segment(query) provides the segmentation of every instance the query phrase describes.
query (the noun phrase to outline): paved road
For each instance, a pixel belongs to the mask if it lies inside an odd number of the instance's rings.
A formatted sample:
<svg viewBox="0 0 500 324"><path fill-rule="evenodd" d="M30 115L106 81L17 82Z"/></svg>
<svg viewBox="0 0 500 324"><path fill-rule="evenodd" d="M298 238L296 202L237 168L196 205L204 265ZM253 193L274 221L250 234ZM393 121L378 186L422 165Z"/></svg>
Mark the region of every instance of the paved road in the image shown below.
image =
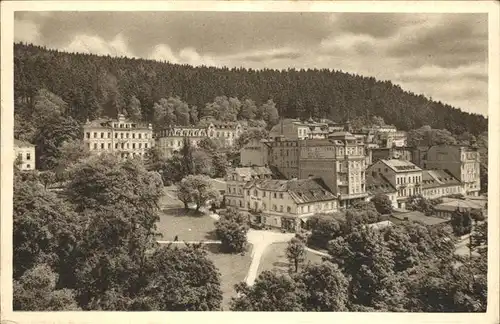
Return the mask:
<svg viewBox="0 0 500 324"><path fill-rule="evenodd" d="M162 244L201 244L221 244L221 241L219 240L209 240L205 241L157 241L157 243Z"/></svg>
<svg viewBox="0 0 500 324"><path fill-rule="evenodd" d="M290 241L296 234L290 233L281 233L269 231L260 230L256 230L250 229L247 235L248 242L253 245L252 254L252 259L245 281L249 286L253 285L257 276L259 265L263 254L268 247L273 243L286 242Z"/></svg>

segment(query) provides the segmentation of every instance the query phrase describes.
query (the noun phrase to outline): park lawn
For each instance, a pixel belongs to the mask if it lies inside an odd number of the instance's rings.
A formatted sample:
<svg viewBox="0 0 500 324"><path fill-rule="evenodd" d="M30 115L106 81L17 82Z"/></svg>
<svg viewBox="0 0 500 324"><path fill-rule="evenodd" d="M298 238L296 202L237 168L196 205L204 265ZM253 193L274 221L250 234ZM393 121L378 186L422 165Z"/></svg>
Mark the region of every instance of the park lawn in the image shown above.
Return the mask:
<svg viewBox="0 0 500 324"><path fill-rule="evenodd" d="M258 271L258 275L264 271L268 270L273 271L284 274L284 273L288 273L289 266L289 262L286 256L286 248L289 243L275 243L268 246L264 252L260 261ZM318 263L322 262L322 256L306 251L306 260L304 264L306 264L309 262L314 263Z"/></svg>
<svg viewBox="0 0 500 324"><path fill-rule="evenodd" d="M245 280L249 269L252 258L251 256L252 250L251 245L245 255L237 254L233 254L219 253L215 245L211 245L213 248L208 249L208 258L214 262L214 264L218 269L221 275L221 288L223 296L222 306L225 311L229 310L229 304L231 297L236 296L234 285Z"/></svg>
<svg viewBox="0 0 500 324"><path fill-rule="evenodd" d="M161 211L160 215L160 219L157 225L158 231L164 236L157 240L164 241L172 241L177 235L179 241L199 241L214 240L215 238L213 232L215 229L215 220L209 216L202 213L197 213L193 210L184 211L184 208L168 208Z"/></svg>

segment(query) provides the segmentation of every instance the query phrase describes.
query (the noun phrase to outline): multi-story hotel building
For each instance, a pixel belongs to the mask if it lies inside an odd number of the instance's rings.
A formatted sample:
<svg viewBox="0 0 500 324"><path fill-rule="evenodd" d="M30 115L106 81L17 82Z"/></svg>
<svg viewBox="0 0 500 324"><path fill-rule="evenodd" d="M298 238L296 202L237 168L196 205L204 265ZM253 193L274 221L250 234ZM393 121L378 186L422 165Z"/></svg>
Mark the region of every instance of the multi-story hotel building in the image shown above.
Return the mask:
<svg viewBox="0 0 500 324"><path fill-rule="evenodd" d="M464 190L464 194L473 196L477 196L479 194L480 186L480 156L477 148L457 145L440 145L429 148L422 162L425 169L443 169L447 170L457 179L462 183Z"/></svg>
<svg viewBox="0 0 500 324"><path fill-rule="evenodd" d="M254 180L273 179L273 173L269 168L265 167L240 167L236 168L231 168L227 169L227 173L225 178L226 184L226 188L225 197L226 205L238 208L243 208L245 205L243 189L245 185L248 181Z"/></svg>
<svg viewBox="0 0 500 324"><path fill-rule="evenodd" d="M240 123L234 122L220 122L212 121L206 127L182 126L172 126L156 132L155 136L158 147L168 158L170 156L175 152L181 149L183 145L184 138L188 138L195 147L203 138L210 138L218 141L225 146L233 146L236 140L244 130L244 128Z"/></svg>
<svg viewBox="0 0 500 324"><path fill-rule="evenodd" d="M413 195L418 195L422 193L421 189L422 179L422 169L421 169L412 163L408 161L393 159L388 160L382 159L369 166L367 171L373 178L382 176L390 182L392 186L396 188L397 192L397 208L405 208L407 199Z"/></svg>
<svg viewBox="0 0 500 324"><path fill-rule="evenodd" d="M110 153L117 154L120 158L143 157L147 154L148 149L154 146L152 124L140 123L128 120L122 114L118 114L118 119L101 119L89 121L83 126L84 136L84 141L91 153L99 154L104 153Z"/></svg>
<svg viewBox="0 0 500 324"><path fill-rule="evenodd" d="M155 134L156 146L163 154L167 158L172 156L174 152L178 152L183 146L184 138L188 138L191 144L196 147L199 142L208 136L207 130L206 128L187 126L173 126L163 130Z"/></svg>
<svg viewBox="0 0 500 324"><path fill-rule="evenodd" d="M15 139L14 142L14 149L15 157L19 159L19 164L18 166L20 170L35 170L35 146L27 142Z"/></svg>
<svg viewBox="0 0 500 324"><path fill-rule="evenodd" d="M315 178L310 179L276 180L254 180L247 182L243 189L244 205L242 210L248 212L251 222L255 224L260 224L271 227L281 228L287 231L296 232L305 226L308 218L316 213L332 213L337 211L337 199L321 179Z"/></svg>
<svg viewBox="0 0 500 324"><path fill-rule="evenodd" d="M365 144L363 139L355 137L351 133L343 131L330 134L328 140L308 140L300 142L299 174L299 178L303 179L312 176L322 178L326 184L339 199L339 207L344 208L348 207L354 201L367 199L365 171L366 167Z"/></svg>
<svg viewBox="0 0 500 324"><path fill-rule="evenodd" d="M284 177L288 179L299 178L299 143L302 141L296 140L290 140L283 137L278 137L273 141L268 141L263 143L268 147L268 162L269 166L275 167Z"/></svg>
<svg viewBox="0 0 500 324"><path fill-rule="evenodd" d="M268 160L269 148L266 144L267 140L264 139L262 140L253 139L247 144L242 148L240 150L240 164L243 166L264 166L268 164Z"/></svg>

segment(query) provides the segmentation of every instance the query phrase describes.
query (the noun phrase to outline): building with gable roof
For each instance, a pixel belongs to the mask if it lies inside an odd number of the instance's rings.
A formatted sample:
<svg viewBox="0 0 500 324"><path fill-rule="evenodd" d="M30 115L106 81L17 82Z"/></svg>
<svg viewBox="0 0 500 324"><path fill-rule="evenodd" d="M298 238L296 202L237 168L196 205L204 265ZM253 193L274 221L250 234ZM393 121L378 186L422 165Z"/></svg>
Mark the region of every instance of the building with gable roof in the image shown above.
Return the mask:
<svg viewBox="0 0 500 324"><path fill-rule="evenodd" d="M395 186L393 186L389 180L381 173L368 173L366 176L367 191L369 195L368 199L371 200L375 195L379 194L383 194L387 195L392 203L393 208L397 208L397 197L398 191Z"/></svg>
<svg viewBox="0 0 500 324"><path fill-rule="evenodd" d="M249 214L251 223L283 229L287 231L295 232L306 226L307 219L317 213L332 213L338 210L338 202L336 197L319 177L309 179L278 180L274 179L264 179L252 180L246 183L243 189L244 205L241 209Z"/></svg>
<svg viewBox="0 0 500 324"><path fill-rule="evenodd" d="M32 144L25 141L14 139L14 152L15 156L18 160L19 163L18 168L23 171L28 170L35 170L35 164L36 166L35 157L35 145Z"/></svg>
<svg viewBox="0 0 500 324"><path fill-rule="evenodd" d="M367 172L374 176L381 174L397 189L397 208L405 208L406 200L411 196L421 194L422 174L422 169L408 161L396 159L384 160L386 159L381 159L368 167Z"/></svg>
<svg viewBox="0 0 500 324"><path fill-rule="evenodd" d="M422 170L422 196L429 199L433 199L449 195L456 194L463 194L463 187L459 180L454 177L448 170Z"/></svg>
<svg viewBox="0 0 500 324"><path fill-rule="evenodd" d="M117 119L104 118L86 122L83 127L84 138L83 141L87 146L91 153L97 154L108 153L117 154L121 159L136 157L144 158L146 156L148 149L154 146L152 125L147 123L141 123L126 119L123 114L119 114Z"/></svg>
<svg viewBox="0 0 500 324"><path fill-rule="evenodd" d="M227 189L224 198L228 207L244 208L245 204L244 199L243 189L246 183L250 181L256 180L271 179L275 178L274 174L268 167L258 166L254 166L252 167L246 167L228 168L226 174L225 180L227 185Z"/></svg>

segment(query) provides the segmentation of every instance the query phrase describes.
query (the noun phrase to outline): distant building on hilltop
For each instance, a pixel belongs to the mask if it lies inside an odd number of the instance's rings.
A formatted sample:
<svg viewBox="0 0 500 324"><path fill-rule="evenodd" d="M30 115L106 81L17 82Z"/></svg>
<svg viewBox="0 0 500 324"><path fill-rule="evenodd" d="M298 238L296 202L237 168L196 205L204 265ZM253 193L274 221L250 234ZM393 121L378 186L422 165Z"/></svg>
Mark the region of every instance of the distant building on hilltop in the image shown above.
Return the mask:
<svg viewBox="0 0 500 324"><path fill-rule="evenodd" d="M153 131L151 124L137 122L126 119L123 114L119 114L117 119L99 119L86 122L83 127L84 135L84 141L91 153L97 154L108 153L113 153L123 159L135 157L145 158L148 149L154 146Z"/></svg>
<svg viewBox="0 0 500 324"><path fill-rule="evenodd" d="M35 145L21 140L14 139L14 150L15 156L19 162L18 166L20 170L35 170Z"/></svg>
<svg viewBox="0 0 500 324"><path fill-rule="evenodd" d="M279 137L283 137L288 140L322 139L328 139L329 134L342 131L345 129L345 124L336 123L326 119L321 119L317 122L311 118L306 121L302 121L295 119L285 119L273 127L268 136L273 140Z"/></svg>

